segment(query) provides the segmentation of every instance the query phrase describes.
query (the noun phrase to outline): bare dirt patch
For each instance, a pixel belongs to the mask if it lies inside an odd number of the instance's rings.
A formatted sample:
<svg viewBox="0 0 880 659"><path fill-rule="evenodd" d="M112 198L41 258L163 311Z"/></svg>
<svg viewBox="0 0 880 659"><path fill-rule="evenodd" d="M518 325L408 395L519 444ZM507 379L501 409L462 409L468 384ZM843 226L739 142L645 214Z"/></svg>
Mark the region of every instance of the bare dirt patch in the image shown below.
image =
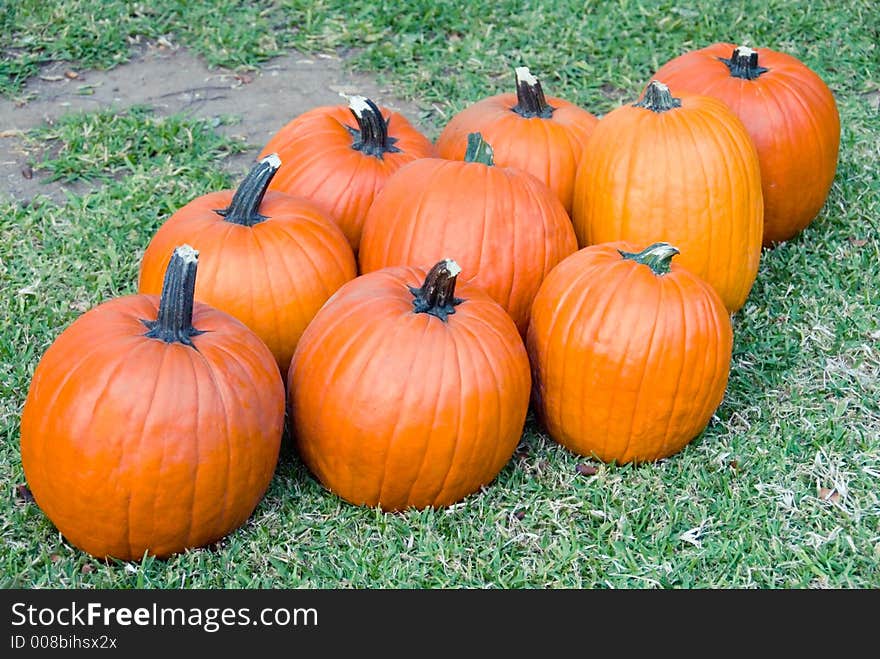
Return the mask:
<svg viewBox="0 0 880 659"><path fill-rule="evenodd" d="M185 49L163 50L153 48L129 62L108 71L79 71L62 62L45 66L39 77L30 80L22 95L28 102L22 103L0 98L0 194L25 203L37 195L45 195L56 200L64 199L66 192L80 192L89 186L48 181L29 164L39 159L42 145L28 145L22 138L26 131L71 112L149 105L161 114L182 113L209 118L233 115L240 118L239 123L217 127L221 132L242 137L252 147L247 152L230 157L226 164L233 173L244 172L263 144L287 121L313 107L343 102L339 93L360 93L401 112L417 125L427 128L428 110L392 97L389 90L370 77L345 71L341 59L334 55L307 56L295 53L269 61L258 72L238 73L220 69L210 69L197 57Z"/></svg>

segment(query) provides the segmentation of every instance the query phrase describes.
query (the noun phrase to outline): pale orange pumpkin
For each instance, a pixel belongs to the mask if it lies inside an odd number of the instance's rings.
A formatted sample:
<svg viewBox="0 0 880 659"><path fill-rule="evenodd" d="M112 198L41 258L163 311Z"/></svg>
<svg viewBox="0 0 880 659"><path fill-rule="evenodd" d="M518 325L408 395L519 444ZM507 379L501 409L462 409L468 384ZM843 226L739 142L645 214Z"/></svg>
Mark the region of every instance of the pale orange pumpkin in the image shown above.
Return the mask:
<svg viewBox="0 0 880 659"><path fill-rule="evenodd" d="M650 84L639 102L617 108L600 121L593 133L579 167L575 190L572 220L581 246L621 240L643 245L665 240L681 249L681 264L710 283L716 290L731 313L742 307L757 276L762 244L763 216L760 170L756 150L742 122L720 101L705 96L687 95L674 96L665 84L655 81Z"/></svg>

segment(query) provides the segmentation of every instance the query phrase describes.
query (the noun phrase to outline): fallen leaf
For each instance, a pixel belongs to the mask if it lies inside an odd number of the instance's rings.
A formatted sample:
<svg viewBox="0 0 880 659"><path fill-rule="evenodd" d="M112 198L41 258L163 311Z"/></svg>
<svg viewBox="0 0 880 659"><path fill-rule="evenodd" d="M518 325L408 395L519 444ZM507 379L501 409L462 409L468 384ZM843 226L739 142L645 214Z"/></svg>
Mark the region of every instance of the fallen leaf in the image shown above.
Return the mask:
<svg viewBox="0 0 880 659"><path fill-rule="evenodd" d="M87 563L82 566L81 571L84 574L89 574L95 572L95 568L92 564L88 563Z"/></svg>
<svg viewBox="0 0 880 659"><path fill-rule="evenodd" d="M865 239L859 239L853 236L849 236L848 240L849 240L850 244L856 247L861 247L867 244L868 241Z"/></svg>
<svg viewBox="0 0 880 659"><path fill-rule="evenodd" d="M33 283L18 290L18 295L36 295L39 286L41 282L38 280Z"/></svg>
<svg viewBox="0 0 880 659"><path fill-rule="evenodd" d="M526 514L525 511L521 510L518 510L514 512L513 516L518 520L523 520Z"/></svg>
<svg viewBox="0 0 880 659"><path fill-rule="evenodd" d="M69 79L76 79L80 77L78 73L75 71L69 70L65 72L64 76Z"/></svg>
<svg viewBox="0 0 880 659"><path fill-rule="evenodd" d="M30 490L26 484L23 483L16 486L16 493L19 499L27 503L34 501L34 498Z"/></svg>
<svg viewBox="0 0 880 659"><path fill-rule="evenodd" d="M254 79L252 75L241 73L234 76L237 81L242 85L246 85L251 83Z"/></svg>
<svg viewBox="0 0 880 659"><path fill-rule="evenodd" d="M734 459L729 461L728 466L732 469L736 471L738 470L738 461Z"/></svg>
<svg viewBox="0 0 880 659"><path fill-rule="evenodd" d="M69 308L83 313L89 309L90 307L89 303L84 301L74 301L69 304Z"/></svg>
<svg viewBox="0 0 880 659"><path fill-rule="evenodd" d="M56 553L52 553L49 558L52 563L56 563L60 561L62 557L58 554Z"/></svg>
<svg viewBox="0 0 880 659"><path fill-rule="evenodd" d="M29 180L33 178L33 168L29 164L24 166L21 170L21 174L24 178Z"/></svg>
<svg viewBox="0 0 880 659"><path fill-rule="evenodd" d="M15 129L6 129L1 131L0 132L0 138L4 138L17 137L23 135L24 131L19 130Z"/></svg>
<svg viewBox="0 0 880 659"><path fill-rule="evenodd" d="M584 476L592 476L596 474L598 470L595 466L583 463L579 463L576 467L577 473Z"/></svg>
<svg viewBox="0 0 880 659"><path fill-rule="evenodd" d="M41 75L38 77L42 80L50 82L55 82L59 81L64 80L64 76L56 75Z"/></svg>
<svg viewBox="0 0 880 659"><path fill-rule="evenodd" d="M840 499L840 495L835 488L831 488L831 489L822 486L819 490L819 498L824 501L829 501L833 503L837 503Z"/></svg>

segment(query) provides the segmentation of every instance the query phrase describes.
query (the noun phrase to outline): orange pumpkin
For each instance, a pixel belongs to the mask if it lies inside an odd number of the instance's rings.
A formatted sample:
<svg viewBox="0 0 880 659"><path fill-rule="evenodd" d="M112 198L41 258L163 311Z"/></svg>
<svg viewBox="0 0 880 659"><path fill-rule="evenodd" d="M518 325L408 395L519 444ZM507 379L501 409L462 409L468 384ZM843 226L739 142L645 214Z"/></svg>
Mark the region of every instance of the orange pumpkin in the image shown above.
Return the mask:
<svg viewBox="0 0 880 659"><path fill-rule="evenodd" d="M405 267L390 268L365 275L343 286L318 314L300 341L289 372L289 398L297 445L303 460L325 486L351 503L392 510L448 506L492 481L510 458L521 435L528 406L530 386L528 358L514 324L499 305L477 287L465 284L456 289L457 264L446 259L428 271Z"/></svg>
<svg viewBox="0 0 880 659"><path fill-rule="evenodd" d="M389 177L404 165L416 159L435 156L433 145L400 114L377 106L372 100L353 95L348 106L325 106L306 112L285 125L264 147L260 157L276 152L285 164L271 183L270 189L308 197L319 205L342 229L354 251L358 250L363 223L370 205Z"/></svg>
<svg viewBox="0 0 880 659"><path fill-rule="evenodd" d="M493 146L496 165L517 168L530 173L550 187L563 204L567 212L571 210L574 182L578 163L587 140L598 121L594 115L573 104L556 97L545 97L540 81L532 75L527 67L517 67L516 72L516 93L501 94L484 99L472 105L453 117L438 138L436 147L441 158L463 160L467 149L467 135L477 131Z"/></svg>
<svg viewBox="0 0 880 659"><path fill-rule="evenodd" d="M684 268L669 262L679 250L661 242L636 253L635 247L623 242L589 246L566 259L546 278L534 302L527 342L533 371L536 406L551 437L576 453L620 463L655 460L679 451L703 430L724 396L733 345L730 318L720 298L710 286Z"/></svg>
<svg viewBox="0 0 880 659"><path fill-rule="evenodd" d="M682 251L681 264L713 285L731 313L741 308L757 276L761 250L763 212L759 164L755 149L742 123L722 102L708 97L689 95L674 98L665 84L652 81L640 102L618 108L605 116L594 131L578 171L572 218L580 246L620 240L645 245L659 240L676 244Z"/></svg>
<svg viewBox="0 0 880 659"><path fill-rule="evenodd" d="M529 308L543 278L561 259L575 251L577 245L570 221L562 205L549 188L529 174L516 169L493 166L491 147L475 133L464 161L421 159L400 170L377 197L367 217L359 258L361 272L368 272L395 265L417 265L435 262L449 253L461 264L464 280L478 284L509 312L523 336L527 327Z"/></svg>
<svg viewBox="0 0 880 659"><path fill-rule="evenodd" d="M36 502L70 542L95 556L137 561L146 553L162 557L216 541L245 522L265 492L276 466L284 420L284 386L272 354L255 334L231 316L193 300L197 254L186 246L177 249L169 265L161 297L137 294L108 301L79 317L48 349L36 369L25 404L21 424L21 455L25 475Z"/></svg>
<svg viewBox="0 0 880 659"><path fill-rule="evenodd" d="M139 288L141 293L158 293L161 289L164 270L176 246L186 241L201 252L201 274L196 286L196 298L237 317L261 337L275 356L281 371L285 375L299 337L320 307L341 285L356 276L356 262L352 251L343 234L318 207L306 199L275 192L264 193L281 161L273 154L258 162L236 191L226 190L201 196L176 212L157 232L146 249L141 266Z"/></svg>
<svg viewBox="0 0 880 659"><path fill-rule="evenodd" d="M768 246L794 237L812 221L825 203L836 171L840 138L840 120L834 97L821 78L793 56L763 48L753 49L726 43L718 43L703 49L681 55L664 65L654 76L679 91L711 96L724 102L743 122L756 147L760 163L764 204L764 244Z"/></svg>

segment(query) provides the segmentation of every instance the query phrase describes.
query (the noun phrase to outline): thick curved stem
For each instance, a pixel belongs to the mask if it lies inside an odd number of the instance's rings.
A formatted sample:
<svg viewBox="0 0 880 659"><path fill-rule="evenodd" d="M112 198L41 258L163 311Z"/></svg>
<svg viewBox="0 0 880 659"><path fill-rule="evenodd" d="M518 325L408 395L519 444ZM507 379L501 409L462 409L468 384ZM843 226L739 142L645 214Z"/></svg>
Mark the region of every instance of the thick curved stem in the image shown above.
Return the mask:
<svg viewBox="0 0 880 659"><path fill-rule="evenodd" d="M454 296L457 276L461 273L461 268L454 260L444 259L431 268L427 274L423 284L420 288L408 287L414 297L413 302L414 313L427 313L437 317L446 322L448 315L456 313L454 307L465 301Z"/></svg>
<svg viewBox="0 0 880 659"><path fill-rule="evenodd" d="M518 67L514 70L516 75L517 105L511 109L525 118L551 118L554 109L546 101L540 81L531 74L528 67Z"/></svg>
<svg viewBox="0 0 880 659"><path fill-rule="evenodd" d="M634 261L639 264L646 265L651 268L655 275L661 276L670 272L672 258L680 253L676 247L664 242L658 242L649 246L642 251L637 253L631 253L618 250L621 256L625 259Z"/></svg>
<svg viewBox="0 0 880 659"><path fill-rule="evenodd" d="M259 209L270 182L282 164L278 154L270 154L259 161L251 170L239 186L228 208L214 211L229 222L245 226L253 226L267 219L267 218L259 213Z"/></svg>
<svg viewBox="0 0 880 659"><path fill-rule="evenodd" d="M371 100L365 97L356 95L349 97L349 108L358 123L358 130L347 127L353 138L352 148L381 159L386 152L400 152L400 149L394 146L398 139L388 136L388 127L390 120L386 121L377 105Z"/></svg>
<svg viewBox="0 0 880 659"><path fill-rule="evenodd" d="M759 66L757 51L745 46L738 46L733 52L729 59L719 58L730 70L731 76L747 80L754 80L764 73L766 73L769 69Z"/></svg>
<svg viewBox="0 0 880 659"><path fill-rule="evenodd" d="M494 166L494 153L490 144L483 139L481 133L477 132L468 134L466 151L464 161L472 163L476 162L484 164L488 166Z"/></svg>
<svg viewBox="0 0 880 659"><path fill-rule="evenodd" d="M636 107L647 109L653 112L660 113L676 108L681 107L681 99L672 96L668 86L658 81L654 80L649 84L640 100L632 105Z"/></svg>
<svg viewBox="0 0 880 659"><path fill-rule="evenodd" d="M148 329L144 336L158 339L169 343L178 342L195 348L190 338L203 333L193 327L192 322L195 283L198 263L198 252L188 245L183 245L175 248L166 271L156 320L141 320Z"/></svg>

